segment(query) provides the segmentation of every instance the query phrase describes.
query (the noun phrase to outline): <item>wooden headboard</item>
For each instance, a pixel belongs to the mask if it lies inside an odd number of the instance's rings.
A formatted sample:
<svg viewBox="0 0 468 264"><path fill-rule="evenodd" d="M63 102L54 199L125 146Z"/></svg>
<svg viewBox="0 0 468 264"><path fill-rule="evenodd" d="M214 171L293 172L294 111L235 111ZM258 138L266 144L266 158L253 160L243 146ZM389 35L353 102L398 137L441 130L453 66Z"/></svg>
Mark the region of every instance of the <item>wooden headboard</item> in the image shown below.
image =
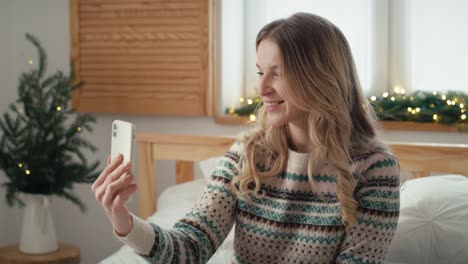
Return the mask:
<svg viewBox="0 0 468 264"><path fill-rule="evenodd" d="M155 165L157 160L176 160L176 184L193 180L194 172L193 166L195 161L203 160L211 157L223 155L234 142L233 137L153 134L138 134L137 139L139 150L139 160L138 164L139 172L139 216L143 219L145 219L156 211L157 194L155 188L157 181ZM400 162L401 169L412 173L412 177L423 177L427 176L432 172L436 172L458 174L468 176L468 145L462 144L435 144L387 142L390 146Z"/></svg>

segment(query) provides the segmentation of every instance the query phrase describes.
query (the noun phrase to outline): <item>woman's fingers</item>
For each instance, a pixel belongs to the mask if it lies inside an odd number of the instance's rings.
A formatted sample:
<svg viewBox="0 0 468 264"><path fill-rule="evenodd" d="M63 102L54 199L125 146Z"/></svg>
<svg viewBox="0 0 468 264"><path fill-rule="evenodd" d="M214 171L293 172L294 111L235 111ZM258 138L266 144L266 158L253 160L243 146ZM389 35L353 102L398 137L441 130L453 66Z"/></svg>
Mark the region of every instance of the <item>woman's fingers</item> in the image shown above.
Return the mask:
<svg viewBox="0 0 468 264"><path fill-rule="evenodd" d="M118 166L122 163L123 159L121 154L119 154L110 164L106 166L106 167L101 173L92 186L91 189L92 189L94 193L98 187L102 184L107 177L107 175L114 171Z"/></svg>
<svg viewBox="0 0 468 264"><path fill-rule="evenodd" d="M105 192L103 196L101 204L107 209L111 209L112 206L115 198L119 193L125 189L134 178L133 174L128 173L119 179L114 181L107 185L106 189L105 187Z"/></svg>
<svg viewBox="0 0 468 264"><path fill-rule="evenodd" d="M95 191L104 181L107 177L107 175L113 171L122 163L123 159L122 160L122 155L119 154L112 162L113 163L108 164L93 184L91 189L92 189L94 193Z"/></svg>
<svg viewBox="0 0 468 264"><path fill-rule="evenodd" d="M107 164L108 166L111 162L111 155L109 154L107 158Z"/></svg>
<svg viewBox="0 0 468 264"><path fill-rule="evenodd" d="M116 209L120 208L125 205L125 204L128 199L137 189L137 185L135 184L130 184L117 194L113 202L113 208L117 208Z"/></svg>
<svg viewBox="0 0 468 264"><path fill-rule="evenodd" d="M129 161L122 164L114 170L108 175L104 181L105 181L105 184L108 184L116 180L121 178L123 175L124 174L130 170L131 166L131 162Z"/></svg>
<svg viewBox="0 0 468 264"><path fill-rule="evenodd" d="M104 179L104 183L103 183L96 188L95 195L96 199L102 204L103 202L104 196L108 189L110 185L121 180L125 179L125 176L128 176L131 165L130 161L125 163L121 165L117 168Z"/></svg>

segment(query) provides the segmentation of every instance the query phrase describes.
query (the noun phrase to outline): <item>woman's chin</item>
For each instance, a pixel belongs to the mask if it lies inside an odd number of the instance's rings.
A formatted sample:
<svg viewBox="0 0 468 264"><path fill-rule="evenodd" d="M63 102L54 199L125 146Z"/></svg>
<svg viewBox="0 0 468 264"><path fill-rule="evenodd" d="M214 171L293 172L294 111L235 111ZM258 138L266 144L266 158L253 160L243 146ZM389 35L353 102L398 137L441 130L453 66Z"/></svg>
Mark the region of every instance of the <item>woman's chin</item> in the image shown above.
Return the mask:
<svg viewBox="0 0 468 264"><path fill-rule="evenodd" d="M275 128L280 127L286 124L287 122L280 117L272 115L268 115L267 117L268 121L268 125Z"/></svg>

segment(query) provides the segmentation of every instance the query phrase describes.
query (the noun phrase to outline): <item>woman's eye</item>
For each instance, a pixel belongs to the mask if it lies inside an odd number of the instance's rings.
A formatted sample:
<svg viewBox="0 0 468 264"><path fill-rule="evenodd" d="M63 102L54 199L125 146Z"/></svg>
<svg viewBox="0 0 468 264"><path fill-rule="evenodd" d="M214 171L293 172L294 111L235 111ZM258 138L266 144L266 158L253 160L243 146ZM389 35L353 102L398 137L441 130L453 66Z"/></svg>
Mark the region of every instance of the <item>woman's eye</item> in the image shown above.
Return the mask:
<svg viewBox="0 0 468 264"><path fill-rule="evenodd" d="M257 71L257 75L261 76L265 73L259 71Z"/></svg>

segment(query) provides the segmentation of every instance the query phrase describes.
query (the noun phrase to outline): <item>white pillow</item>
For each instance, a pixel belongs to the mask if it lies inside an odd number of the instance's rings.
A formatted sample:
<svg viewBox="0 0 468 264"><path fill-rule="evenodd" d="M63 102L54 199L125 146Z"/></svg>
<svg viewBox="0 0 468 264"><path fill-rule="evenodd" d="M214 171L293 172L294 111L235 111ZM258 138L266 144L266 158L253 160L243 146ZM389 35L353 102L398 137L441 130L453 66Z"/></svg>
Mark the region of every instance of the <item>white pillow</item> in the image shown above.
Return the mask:
<svg viewBox="0 0 468 264"><path fill-rule="evenodd" d="M195 203L201 196L206 185L205 179L195 179L195 180L168 187L159 195L157 202L157 211L146 220L157 224L163 228L170 229L176 221L180 219L191 210Z"/></svg>
<svg viewBox="0 0 468 264"><path fill-rule="evenodd" d="M389 261L405 263L467 263L468 257L468 178L460 175L441 175L409 180L402 185L400 193L401 205L399 223L390 249L386 259Z"/></svg>
<svg viewBox="0 0 468 264"><path fill-rule="evenodd" d="M203 160L199 162L199 166L206 181L210 181L209 180L216 167L220 161L224 156L216 156L211 158Z"/></svg>

